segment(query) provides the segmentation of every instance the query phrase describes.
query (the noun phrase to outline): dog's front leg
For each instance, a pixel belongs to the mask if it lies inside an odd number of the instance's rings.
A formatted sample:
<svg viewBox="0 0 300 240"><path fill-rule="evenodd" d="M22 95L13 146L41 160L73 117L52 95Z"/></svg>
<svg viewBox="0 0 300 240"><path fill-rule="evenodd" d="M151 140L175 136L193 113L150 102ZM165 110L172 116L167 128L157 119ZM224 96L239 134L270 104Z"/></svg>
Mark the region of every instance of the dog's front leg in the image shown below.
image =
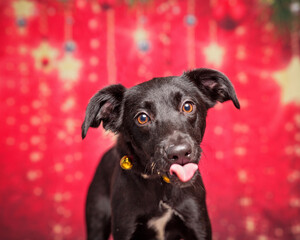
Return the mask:
<svg viewBox="0 0 300 240"><path fill-rule="evenodd" d="M136 227L135 224L135 218L133 214L131 213L118 208L116 211L113 211L112 218L112 231L114 240L127 240L131 239Z"/></svg>
<svg viewBox="0 0 300 240"><path fill-rule="evenodd" d="M211 226L207 210L205 196L205 192L203 184L200 178L200 183L202 187L197 189L192 190L195 192L188 197L184 198L186 199L175 209L181 214L182 212L182 217L187 227L192 230L194 236L186 239L205 240L212 240ZM187 192L186 196L190 195Z"/></svg>
<svg viewBox="0 0 300 240"><path fill-rule="evenodd" d="M188 228L193 229L194 235L195 233L196 239L194 240L211 240L212 238L210 221L207 212L206 207L202 205L203 206L198 206L202 208L197 216L191 212L191 214L185 218L186 220L186 224Z"/></svg>

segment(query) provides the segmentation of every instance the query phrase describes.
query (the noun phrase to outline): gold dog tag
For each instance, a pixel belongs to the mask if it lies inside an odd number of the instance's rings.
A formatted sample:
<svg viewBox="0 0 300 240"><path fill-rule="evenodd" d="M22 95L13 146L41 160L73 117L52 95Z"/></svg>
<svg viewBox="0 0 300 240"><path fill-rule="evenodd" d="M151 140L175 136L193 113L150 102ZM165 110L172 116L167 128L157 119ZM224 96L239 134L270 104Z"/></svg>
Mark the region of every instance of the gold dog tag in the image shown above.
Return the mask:
<svg viewBox="0 0 300 240"><path fill-rule="evenodd" d="M170 183L170 179L165 175L162 175L163 180L167 183Z"/></svg>
<svg viewBox="0 0 300 240"><path fill-rule="evenodd" d="M122 157L120 161L120 165L122 169L126 170L130 170L133 166L133 165L128 156L126 155Z"/></svg>

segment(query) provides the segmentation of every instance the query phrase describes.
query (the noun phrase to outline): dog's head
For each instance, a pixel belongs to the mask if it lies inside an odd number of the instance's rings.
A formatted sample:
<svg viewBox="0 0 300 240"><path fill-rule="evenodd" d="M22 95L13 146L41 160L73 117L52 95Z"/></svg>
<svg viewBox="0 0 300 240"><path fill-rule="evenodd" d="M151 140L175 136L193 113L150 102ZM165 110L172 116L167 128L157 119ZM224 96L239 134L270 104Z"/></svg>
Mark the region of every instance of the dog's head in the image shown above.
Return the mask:
<svg viewBox="0 0 300 240"><path fill-rule="evenodd" d="M240 107L234 88L228 78L223 74L217 71L209 69L198 69L184 73L182 76L176 76L153 79L128 89L120 85L111 85L95 94L89 102L86 112L86 116L82 126L82 138L86 136L89 127L98 127L102 121L104 129L119 133L122 144L119 148L126 152L121 154L131 155L134 163L134 171L145 176L150 176L164 175L171 179L171 183L182 187L191 185L198 172L198 164L201 154L200 144L205 131L207 110L219 102L231 100L236 108Z"/></svg>

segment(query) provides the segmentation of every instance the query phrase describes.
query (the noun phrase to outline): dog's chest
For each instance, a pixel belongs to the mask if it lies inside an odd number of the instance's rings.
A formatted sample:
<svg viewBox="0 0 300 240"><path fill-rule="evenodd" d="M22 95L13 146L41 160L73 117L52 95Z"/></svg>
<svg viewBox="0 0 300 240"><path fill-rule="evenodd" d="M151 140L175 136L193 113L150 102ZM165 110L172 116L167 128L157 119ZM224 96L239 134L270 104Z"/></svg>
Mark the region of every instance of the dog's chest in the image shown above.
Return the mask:
<svg viewBox="0 0 300 240"><path fill-rule="evenodd" d="M181 215L175 210L173 209L168 205L166 203L160 202L161 207L164 209L162 215L158 217L154 217L149 220L147 224L148 228L149 228L155 231L157 240L164 240L165 238L166 227L169 222L175 217L173 216L178 216L179 218L183 220Z"/></svg>

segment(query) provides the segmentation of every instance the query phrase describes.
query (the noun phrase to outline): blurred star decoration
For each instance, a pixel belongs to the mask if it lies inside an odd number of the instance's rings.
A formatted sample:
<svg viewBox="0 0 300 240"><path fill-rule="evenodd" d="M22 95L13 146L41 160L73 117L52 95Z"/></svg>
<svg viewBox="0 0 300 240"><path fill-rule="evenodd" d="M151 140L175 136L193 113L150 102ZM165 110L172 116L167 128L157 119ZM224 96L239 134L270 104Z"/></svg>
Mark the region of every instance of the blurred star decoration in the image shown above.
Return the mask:
<svg viewBox="0 0 300 240"><path fill-rule="evenodd" d="M66 52L64 56L61 60L59 60L57 65L59 76L59 77L64 83L64 85L66 89L70 89L79 78L80 69L82 65L81 61L75 58L74 57L71 53Z"/></svg>
<svg viewBox="0 0 300 240"><path fill-rule="evenodd" d="M58 50L53 47L51 47L47 41L42 41L39 45L39 46L34 49L33 48L32 55L34 59L35 67L35 68L44 72L45 73L49 73L55 68L55 64L58 56Z"/></svg>
<svg viewBox="0 0 300 240"><path fill-rule="evenodd" d="M18 1L14 1L12 5L14 10L14 14L16 18L29 18L33 16L35 11L35 6L33 2L32 1L24 0L20 0Z"/></svg>
<svg viewBox="0 0 300 240"><path fill-rule="evenodd" d="M35 5L32 1L24 0L20 0L18 1L14 1L12 5L16 19L16 23L20 34L24 34L25 32L25 27L27 26L27 22L29 18L33 17L35 13Z"/></svg>
<svg viewBox="0 0 300 240"><path fill-rule="evenodd" d="M150 44L148 38L149 37L147 31L142 28L138 28L134 33L134 39L136 43L138 49L142 52L147 52L150 48Z"/></svg>
<svg viewBox="0 0 300 240"><path fill-rule="evenodd" d="M291 60L287 67L279 71L276 71L273 75L276 80L280 86L281 88L281 99L283 104L286 104L294 102L300 104L300 60L298 56L294 56Z"/></svg>
<svg viewBox="0 0 300 240"><path fill-rule="evenodd" d="M206 62L208 64L210 64L216 67L220 67L221 66L223 62L223 58L225 53L225 49L217 44L217 43L212 42L214 43L210 43L207 47L205 47L203 51L205 56Z"/></svg>

